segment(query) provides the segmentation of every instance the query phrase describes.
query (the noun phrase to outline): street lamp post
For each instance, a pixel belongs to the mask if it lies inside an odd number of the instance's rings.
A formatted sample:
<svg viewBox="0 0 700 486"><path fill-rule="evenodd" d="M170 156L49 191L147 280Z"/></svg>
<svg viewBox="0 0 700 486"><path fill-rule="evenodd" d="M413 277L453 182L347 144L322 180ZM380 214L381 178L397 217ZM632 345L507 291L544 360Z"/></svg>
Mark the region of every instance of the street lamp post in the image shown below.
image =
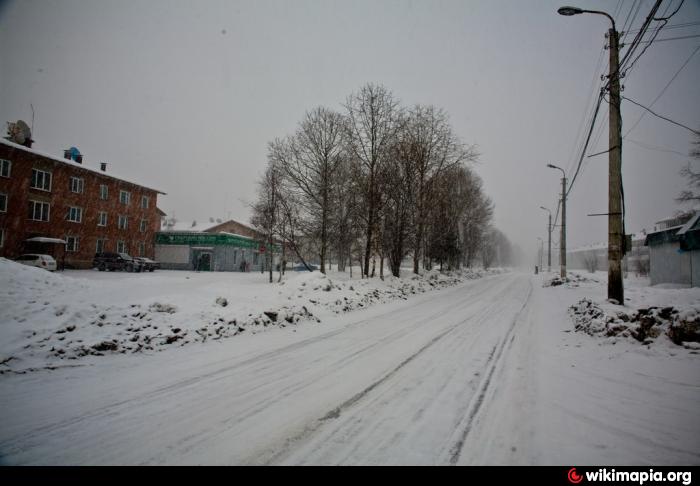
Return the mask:
<svg viewBox="0 0 700 486"><path fill-rule="evenodd" d="M619 34L616 30L614 19L607 12L580 9L576 7L565 6L558 9L558 13L565 16L570 16L585 13L604 15L611 21L612 26L609 32L610 45L609 68L609 87L610 97L609 120L609 183L608 236L608 298L617 301L620 305L624 305L624 292L621 263L624 252L623 244L624 240L623 230L622 207L621 145L620 81L619 70Z"/></svg>
<svg viewBox="0 0 700 486"><path fill-rule="evenodd" d="M549 213L548 218L547 235L548 233L548 272L551 272L551 244L552 222L552 216L551 212L547 207L541 206L540 208L548 212Z"/></svg>
<svg viewBox="0 0 700 486"><path fill-rule="evenodd" d="M540 247L538 251L539 255L539 266L540 270L542 268L543 252L543 240L541 237L537 237L540 243Z"/></svg>
<svg viewBox="0 0 700 486"><path fill-rule="evenodd" d="M562 179L562 194L561 198L562 218L560 242L560 269L561 267L560 275L562 279L566 279L567 272L566 267L566 176L565 171L561 168L552 164L547 164L547 167L560 170L563 174Z"/></svg>

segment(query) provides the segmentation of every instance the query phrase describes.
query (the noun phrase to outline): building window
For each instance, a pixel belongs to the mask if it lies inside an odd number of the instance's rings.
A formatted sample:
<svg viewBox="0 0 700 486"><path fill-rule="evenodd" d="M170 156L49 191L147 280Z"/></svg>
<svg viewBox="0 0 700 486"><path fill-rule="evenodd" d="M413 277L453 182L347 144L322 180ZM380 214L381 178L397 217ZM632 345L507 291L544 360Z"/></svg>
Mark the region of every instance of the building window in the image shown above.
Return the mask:
<svg viewBox="0 0 700 486"><path fill-rule="evenodd" d="M141 257L145 257L145 244L146 243L142 242L140 243L139 244L139 256Z"/></svg>
<svg viewBox="0 0 700 486"><path fill-rule="evenodd" d="M233 263L235 264L237 263L238 251L239 250L234 250L233 255Z"/></svg>
<svg viewBox="0 0 700 486"><path fill-rule="evenodd" d="M0 193L0 212L6 212L7 210L7 194L3 193Z"/></svg>
<svg viewBox="0 0 700 486"><path fill-rule="evenodd" d="M47 191L51 191L51 181L52 173L48 172L37 169L32 169L31 184L31 188L36 189Z"/></svg>
<svg viewBox="0 0 700 486"><path fill-rule="evenodd" d="M120 241L117 242L117 252L120 253L127 253L127 249L125 243L125 242L120 240Z"/></svg>
<svg viewBox="0 0 700 486"><path fill-rule="evenodd" d="M120 203L128 205L130 202L130 192L126 191L120 191L120 199L119 197Z"/></svg>
<svg viewBox="0 0 700 486"><path fill-rule="evenodd" d="M128 224L128 220L127 216L123 215L119 215L118 224L118 229L127 229Z"/></svg>
<svg viewBox="0 0 700 486"><path fill-rule="evenodd" d="M69 209L67 217L67 221L71 222L80 223L82 222L82 208L76 207L69 207Z"/></svg>
<svg viewBox="0 0 700 486"><path fill-rule="evenodd" d="M50 206L49 203L29 200L29 210L28 219L38 221L49 221Z"/></svg>
<svg viewBox="0 0 700 486"><path fill-rule="evenodd" d="M141 203L141 207L145 209L147 209L149 206L149 197L147 196L142 196Z"/></svg>
<svg viewBox="0 0 700 486"><path fill-rule="evenodd" d="M77 252L79 248L79 238L75 236L67 236L66 239L66 251L69 252Z"/></svg>
<svg viewBox="0 0 700 486"><path fill-rule="evenodd" d="M103 200L107 200L108 198L108 186L103 184L101 184L100 187L100 199Z"/></svg>
<svg viewBox="0 0 700 486"><path fill-rule="evenodd" d="M99 212L98 215L98 221L97 225L102 227L107 226L107 212Z"/></svg>
<svg viewBox="0 0 700 486"><path fill-rule="evenodd" d="M84 191L84 179L82 178L74 177L70 177L70 188L71 192L76 193L83 193Z"/></svg>
<svg viewBox="0 0 700 486"><path fill-rule="evenodd" d="M4 229L0 229L0 248L4 247L5 231Z"/></svg>
<svg viewBox="0 0 700 486"><path fill-rule="evenodd" d="M146 232L147 228L147 223L149 222L145 219L142 219L140 223L140 232Z"/></svg>
<svg viewBox="0 0 700 486"><path fill-rule="evenodd" d="M0 176L3 177L9 178L11 173L11 162L8 160L4 159L0 159Z"/></svg>
<svg viewBox="0 0 700 486"><path fill-rule="evenodd" d="M105 239L99 238L96 242L96 253L100 253L104 252L105 243Z"/></svg>

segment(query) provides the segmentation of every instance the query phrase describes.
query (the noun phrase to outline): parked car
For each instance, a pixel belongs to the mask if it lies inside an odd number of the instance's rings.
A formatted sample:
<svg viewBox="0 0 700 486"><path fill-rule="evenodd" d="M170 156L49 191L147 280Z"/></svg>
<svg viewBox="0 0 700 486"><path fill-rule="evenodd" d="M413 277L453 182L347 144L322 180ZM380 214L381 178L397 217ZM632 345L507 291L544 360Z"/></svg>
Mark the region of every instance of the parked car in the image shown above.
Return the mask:
<svg viewBox="0 0 700 486"><path fill-rule="evenodd" d="M14 260L21 264L43 268L50 271L56 271L57 267L56 260L52 256L43 254L24 254Z"/></svg>
<svg viewBox="0 0 700 486"><path fill-rule="evenodd" d="M160 263L151 259L143 257L134 257L134 259L141 264L142 271L147 271L152 272L156 269L160 269Z"/></svg>
<svg viewBox="0 0 700 486"><path fill-rule="evenodd" d="M310 271L308 270L314 271L318 269L318 267L314 265L309 263L308 268L303 264L299 264L292 269L295 271Z"/></svg>
<svg viewBox="0 0 700 486"><path fill-rule="evenodd" d="M96 253L93 262L93 268L96 268L100 271L108 270L109 271L119 270L131 272L139 272L143 269L141 263L125 253L103 252L101 253Z"/></svg>

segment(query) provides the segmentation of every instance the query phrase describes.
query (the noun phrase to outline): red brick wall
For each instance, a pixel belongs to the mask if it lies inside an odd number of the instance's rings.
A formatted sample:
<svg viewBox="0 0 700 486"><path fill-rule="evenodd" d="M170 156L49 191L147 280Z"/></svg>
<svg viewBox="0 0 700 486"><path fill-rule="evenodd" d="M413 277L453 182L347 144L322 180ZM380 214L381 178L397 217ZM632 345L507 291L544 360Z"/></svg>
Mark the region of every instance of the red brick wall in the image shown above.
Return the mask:
<svg viewBox="0 0 700 486"><path fill-rule="evenodd" d="M4 229L4 243L0 250L0 256L13 259L24 252L44 251L60 258L63 254L62 245L28 245L24 240L36 236L65 239L69 236L78 236L79 248L77 252L65 252L65 265L80 268L90 268L95 252L98 238L105 238L104 251L116 251L118 240L124 241L128 253L139 257L139 242L145 242L145 256L154 258L154 237L160 219L156 206L158 193L153 190L111 177L108 173L102 174L85 169L75 162L60 162L25 150L0 143L0 159L11 160L11 174L9 178L0 177L0 192L8 195L7 213L0 212L0 229ZM50 214L48 222L29 220L29 200L38 200L50 203ZM30 188L32 168L52 172L51 192ZM69 206L82 207L82 223L67 221ZM84 191L79 194L70 191L70 177L81 177L84 181ZM126 205L119 202L120 189L131 193L131 203ZM107 212L107 227L97 226L99 211ZM118 218L120 214L128 217L128 229L118 229ZM108 200L100 200L100 185L108 185ZM141 196L149 196L149 208L141 209ZM145 233L140 231L141 218L147 220Z"/></svg>

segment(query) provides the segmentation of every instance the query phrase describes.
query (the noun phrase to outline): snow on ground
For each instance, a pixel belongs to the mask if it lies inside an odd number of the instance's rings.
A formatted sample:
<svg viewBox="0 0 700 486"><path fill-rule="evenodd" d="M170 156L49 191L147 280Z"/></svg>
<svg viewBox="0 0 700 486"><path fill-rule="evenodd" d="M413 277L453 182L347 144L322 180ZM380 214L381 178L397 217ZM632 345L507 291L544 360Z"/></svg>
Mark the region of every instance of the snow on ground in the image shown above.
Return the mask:
<svg viewBox="0 0 700 486"><path fill-rule="evenodd" d="M89 271L67 271L63 274L51 274L42 269L22 265L0 258L0 373L33 371L45 367L66 366L87 358L109 354L125 354L160 351L166 347L223 339L245 333L257 333L270 326L284 327L295 326L300 322L321 322L322 317L341 313L459 283L466 279L480 278L485 272L464 271L450 274L429 272L422 276L365 280L353 279L342 273L331 273L328 277L318 272L290 272L281 283L268 284L268 274L250 273L205 273L170 271L138 274Z"/></svg>
<svg viewBox="0 0 700 486"><path fill-rule="evenodd" d="M696 288L660 286L650 287L646 278L628 276L625 286L625 305L621 306L606 300L604 295L598 294L593 297L584 297L569 308L569 313L574 321L575 330L607 339L611 344L622 338L633 339L645 345L670 346L676 345L696 350L700 348L700 290ZM567 281L563 281L559 276L545 279L543 287L551 287L580 288L585 291L599 288L606 280L607 275L602 272L590 273L570 272Z"/></svg>
<svg viewBox="0 0 700 486"><path fill-rule="evenodd" d="M194 296L190 281L171 278L167 271L144 276L161 282L157 288L130 274L91 274L83 291L99 294L128 285L126 301L142 299L145 305L155 302L179 306L175 316L195 306L197 299L215 310L215 297L236 298L253 307L290 296L297 305L318 297L333 305L313 307L324 323L282 329L274 325L256 336L249 331L235 337L180 348L169 345L162 353L112 354L79 361L83 366L0 375L0 464L408 464L677 465L700 464L700 355L694 350L670 344L646 346L632 338L613 340L576 332L568 308L584 298L603 303L606 290L605 276L581 274L575 285L542 286L553 274L533 276L514 272L487 276L404 299L397 299L345 313L311 275L292 277L283 286L269 286L257 275L237 275L248 283L230 282L234 275L188 274L196 283ZM676 290L647 288L642 280L628 280L626 288L630 303L692 303L700 297L698 289ZM344 284L346 292L358 282L331 276L332 285Z"/></svg>

